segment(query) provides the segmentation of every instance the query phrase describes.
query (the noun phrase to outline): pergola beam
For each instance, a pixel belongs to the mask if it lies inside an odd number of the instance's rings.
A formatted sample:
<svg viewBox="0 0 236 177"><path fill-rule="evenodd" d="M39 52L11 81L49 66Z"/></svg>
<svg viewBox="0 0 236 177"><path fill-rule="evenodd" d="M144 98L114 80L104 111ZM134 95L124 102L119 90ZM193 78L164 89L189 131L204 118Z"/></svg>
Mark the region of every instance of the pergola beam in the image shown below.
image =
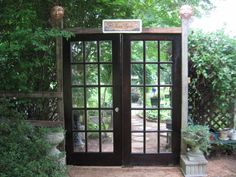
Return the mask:
<svg viewBox="0 0 236 177"><path fill-rule="evenodd" d="M15 98L13 97L18 98L58 98L62 99L63 95L63 93L61 92L34 92L30 93L22 92L0 92L0 97L10 97Z"/></svg>

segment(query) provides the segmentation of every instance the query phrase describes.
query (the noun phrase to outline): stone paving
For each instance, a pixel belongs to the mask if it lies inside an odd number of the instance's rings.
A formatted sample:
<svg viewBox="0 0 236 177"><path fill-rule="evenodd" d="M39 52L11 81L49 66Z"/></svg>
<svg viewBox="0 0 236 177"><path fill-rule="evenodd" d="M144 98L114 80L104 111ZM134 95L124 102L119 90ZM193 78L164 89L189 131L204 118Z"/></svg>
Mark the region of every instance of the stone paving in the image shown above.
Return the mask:
<svg viewBox="0 0 236 177"><path fill-rule="evenodd" d="M93 167L95 166L90 167L72 166L68 166L68 171L69 177L183 177L182 173L181 172L180 167L158 167L154 166L148 167L131 167L127 168L117 167ZM208 160L207 171L207 177L236 177L236 170L235 166L236 162L236 152L235 154L229 155L222 155L211 158Z"/></svg>
<svg viewBox="0 0 236 177"><path fill-rule="evenodd" d="M117 167L89 167L69 166L69 177L183 177L183 176L179 168L180 167L131 167L127 168Z"/></svg>

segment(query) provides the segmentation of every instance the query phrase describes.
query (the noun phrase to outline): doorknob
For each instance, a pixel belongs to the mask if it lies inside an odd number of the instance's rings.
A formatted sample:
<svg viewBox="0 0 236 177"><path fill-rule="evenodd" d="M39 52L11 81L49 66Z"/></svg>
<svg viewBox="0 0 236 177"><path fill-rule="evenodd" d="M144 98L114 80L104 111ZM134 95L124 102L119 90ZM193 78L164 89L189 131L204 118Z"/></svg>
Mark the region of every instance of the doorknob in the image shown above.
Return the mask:
<svg viewBox="0 0 236 177"><path fill-rule="evenodd" d="M115 110L115 112L119 112L119 107L116 107Z"/></svg>

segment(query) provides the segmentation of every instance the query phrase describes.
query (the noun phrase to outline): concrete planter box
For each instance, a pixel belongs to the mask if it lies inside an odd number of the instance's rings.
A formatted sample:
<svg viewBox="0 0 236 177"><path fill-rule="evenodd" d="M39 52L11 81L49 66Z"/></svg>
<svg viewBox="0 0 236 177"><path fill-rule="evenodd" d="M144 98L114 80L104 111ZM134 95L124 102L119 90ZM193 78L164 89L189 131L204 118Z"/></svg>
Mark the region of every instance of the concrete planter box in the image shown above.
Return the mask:
<svg viewBox="0 0 236 177"><path fill-rule="evenodd" d="M208 162L205 158L205 157L198 160L192 161L189 160L186 155L181 155L180 164L182 171L183 175L186 177L200 177L207 176L206 171L206 166Z"/></svg>

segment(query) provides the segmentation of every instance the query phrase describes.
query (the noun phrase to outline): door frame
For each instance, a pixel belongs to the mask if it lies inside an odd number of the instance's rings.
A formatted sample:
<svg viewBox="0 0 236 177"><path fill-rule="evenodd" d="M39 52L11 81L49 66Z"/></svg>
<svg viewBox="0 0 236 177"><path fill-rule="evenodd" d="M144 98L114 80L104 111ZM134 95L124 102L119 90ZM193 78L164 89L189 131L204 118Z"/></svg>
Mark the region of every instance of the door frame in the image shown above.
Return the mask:
<svg viewBox="0 0 236 177"><path fill-rule="evenodd" d="M181 137L180 133L181 127L181 99L182 97L181 88L181 28L175 28L175 30L171 30L166 33L162 30L154 28L152 29L144 29L142 34L102 34L101 29L73 29L69 30L79 35L98 35L106 36L113 35L119 37L119 44L116 49L119 53L118 56L118 60L116 60L120 63L116 66L119 66L118 70L120 71L119 78L117 77L119 87L121 91L121 96L118 97L121 105L119 105L120 110L119 115L121 122L118 126L122 129L121 134L119 140L121 143L119 153L120 153L119 162L111 162L109 158L103 162L98 160L95 164L93 160L100 157L94 153L94 158L81 157L87 160L88 163L78 165L88 165L90 161L94 163L91 165L166 165L170 163L165 163L167 159L172 159L174 164L178 164L180 156L180 145ZM179 93L178 100L178 105L174 106L173 105L174 109L178 109L179 120L173 120L173 131L177 131L176 139L172 141L178 145L173 154L176 154L171 157L167 155L159 155L157 161L157 156L155 157L145 153L146 158L142 158L141 156L135 155L130 156L130 149L126 145L131 143L129 141L131 133L129 132L131 124L131 119L128 124L125 122L124 117L130 116L128 109L130 110L129 90L130 90L127 79L128 78L124 76L129 76L129 70L123 69L131 64L123 58L127 57L127 49L125 43L127 39L127 36L131 36L135 38L140 38L141 35L148 36L152 39L158 36L164 39L169 36L171 36L171 39L178 40L177 42L178 44L175 50L179 50L177 58L179 59L178 65L178 69L179 77L175 82L179 84L177 89ZM64 89L63 93L64 99L65 116L66 138L66 142L67 160L68 164L78 164L78 159L82 158L77 156L79 155L74 156L72 146L73 142L72 136L67 136L71 133L72 127L71 120L67 120L68 116L72 113L68 113L69 107L69 101L70 93L65 91L68 87L69 75L65 75L71 67L68 66L69 62L65 62L64 59L69 57L69 53L68 48L64 47L73 39L76 40L77 36L70 38L70 41L63 39L63 56L64 60L63 65L64 72L63 73ZM175 104L174 101L171 103ZM71 158L72 154L74 157Z"/></svg>

